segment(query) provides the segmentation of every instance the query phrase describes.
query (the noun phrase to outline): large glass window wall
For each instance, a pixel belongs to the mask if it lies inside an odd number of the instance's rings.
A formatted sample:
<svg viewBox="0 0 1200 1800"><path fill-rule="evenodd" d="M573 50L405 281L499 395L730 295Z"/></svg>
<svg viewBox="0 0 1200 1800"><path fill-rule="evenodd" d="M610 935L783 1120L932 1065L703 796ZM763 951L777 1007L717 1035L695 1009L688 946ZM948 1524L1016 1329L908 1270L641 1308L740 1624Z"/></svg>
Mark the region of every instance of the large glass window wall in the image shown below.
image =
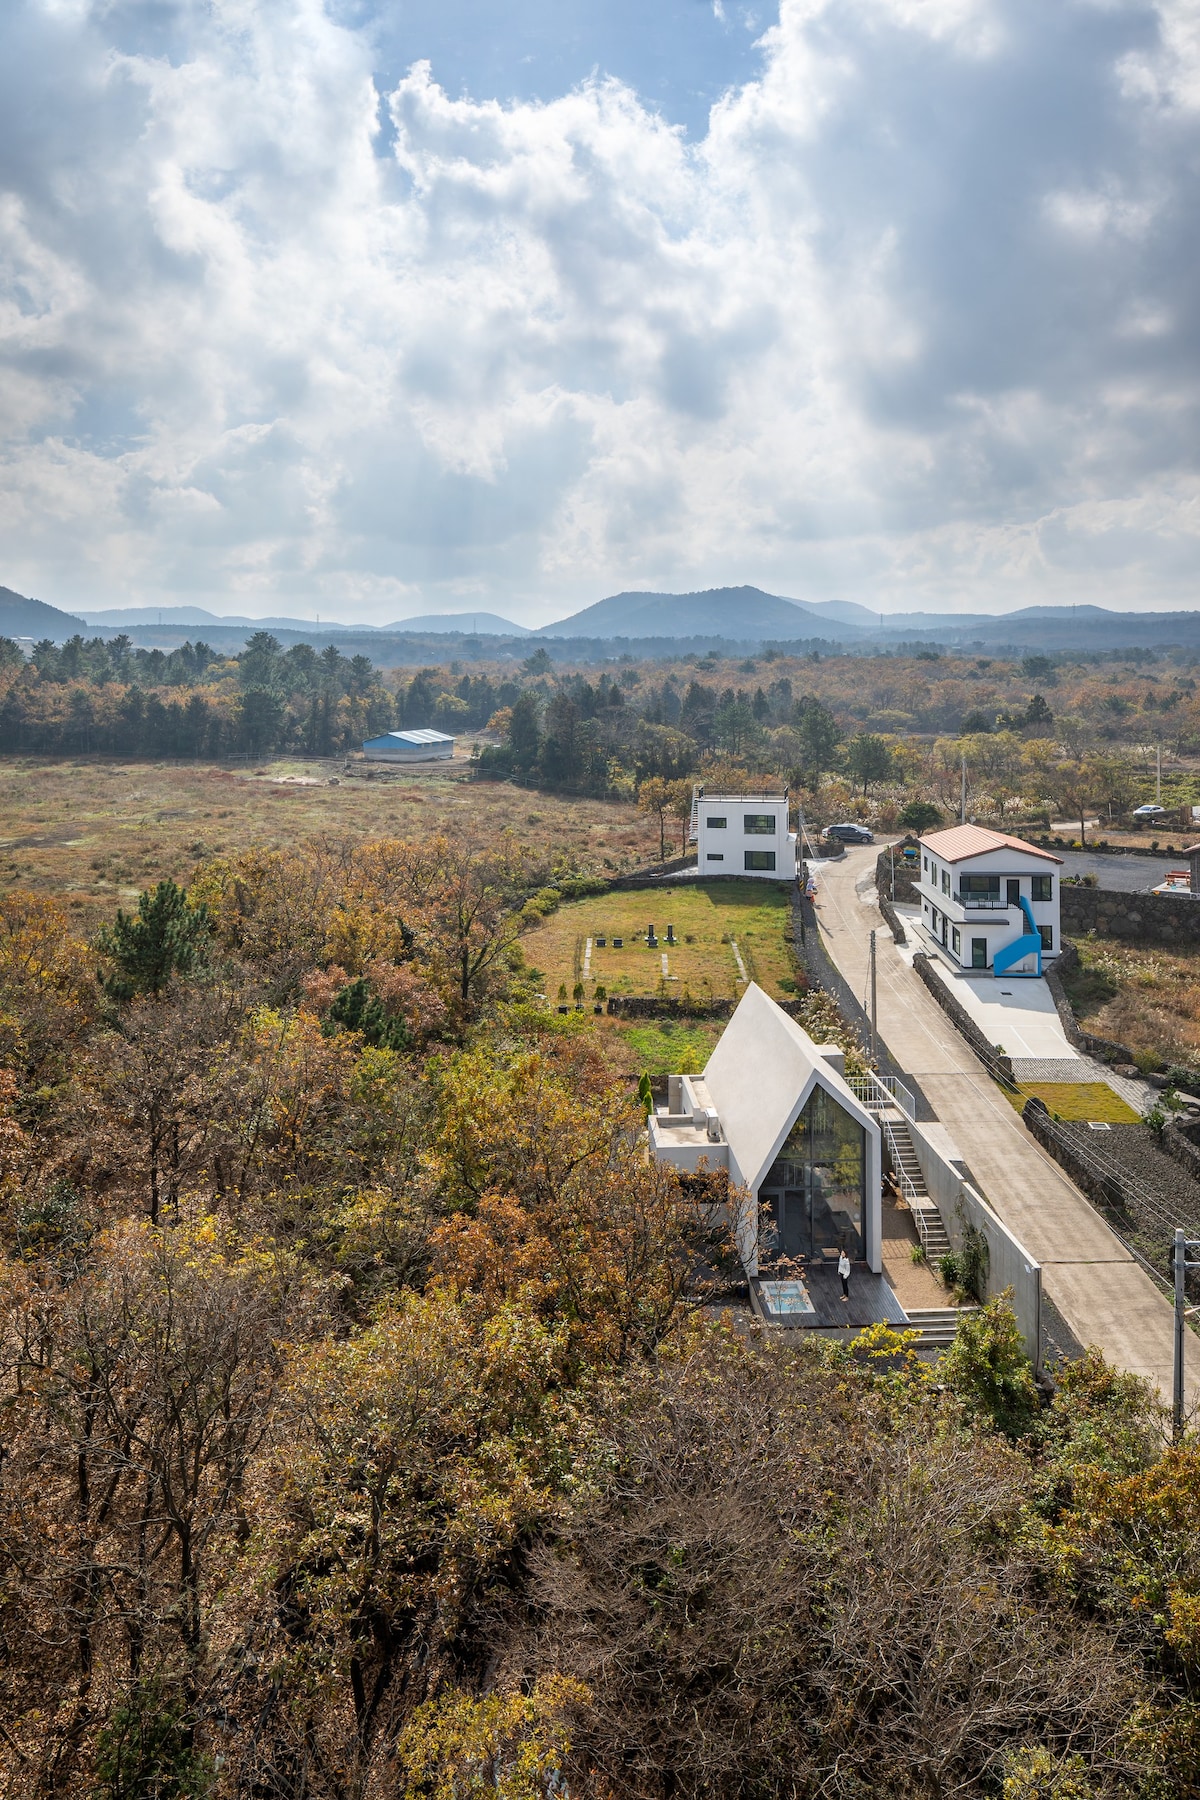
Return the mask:
<svg viewBox="0 0 1200 1800"><path fill-rule="evenodd" d="M866 1162L865 1130L825 1088L816 1086L759 1191L763 1208L760 1250L762 1262L798 1262L844 1248L852 1260L865 1257L863 1232Z"/></svg>

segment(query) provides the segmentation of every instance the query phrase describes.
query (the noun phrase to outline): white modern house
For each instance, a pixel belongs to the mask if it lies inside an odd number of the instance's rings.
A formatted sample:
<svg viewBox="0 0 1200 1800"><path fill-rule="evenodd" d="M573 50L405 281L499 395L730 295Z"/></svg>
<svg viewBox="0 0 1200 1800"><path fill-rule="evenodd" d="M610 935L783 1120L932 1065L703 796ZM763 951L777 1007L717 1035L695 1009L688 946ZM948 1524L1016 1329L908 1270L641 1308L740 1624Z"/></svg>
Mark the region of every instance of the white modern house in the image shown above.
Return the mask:
<svg viewBox="0 0 1200 1800"><path fill-rule="evenodd" d="M410 763L452 759L456 741L454 737L433 729L417 729L406 731L392 731L363 742L362 749L366 760L391 763Z"/></svg>
<svg viewBox="0 0 1200 1800"><path fill-rule="evenodd" d="M796 875L796 833L789 831L789 793L742 794L712 791L698 785L693 796L690 841L696 841L698 874L734 874L772 880L793 881Z"/></svg>
<svg viewBox="0 0 1200 1800"><path fill-rule="evenodd" d="M834 1264L840 1250L878 1277L881 1272L881 1140L878 1122L846 1080L841 1048L817 1043L759 987L750 983L702 1073L668 1077L668 1104L649 1118L650 1149L655 1158L686 1171L724 1170L745 1193L734 1226L740 1255L749 1276L802 1261Z"/></svg>
<svg viewBox="0 0 1200 1800"><path fill-rule="evenodd" d="M1059 880L1062 858L1019 839L978 825L964 824L921 837L919 888L922 930L940 956L955 968L998 976L1041 976L1045 962L1055 959L1061 951Z"/></svg>

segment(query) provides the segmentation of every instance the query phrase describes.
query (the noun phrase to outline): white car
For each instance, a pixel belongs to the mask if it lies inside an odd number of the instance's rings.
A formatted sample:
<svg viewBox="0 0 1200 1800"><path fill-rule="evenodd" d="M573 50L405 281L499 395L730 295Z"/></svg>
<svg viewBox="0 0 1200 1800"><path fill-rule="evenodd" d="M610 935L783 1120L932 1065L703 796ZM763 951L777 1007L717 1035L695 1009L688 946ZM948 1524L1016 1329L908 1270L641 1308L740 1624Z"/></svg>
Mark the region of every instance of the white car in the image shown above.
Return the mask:
<svg viewBox="0 0 1200 1800"><path fill-rule="evenodd" d="M1131 816L1136 819L1140 818L1145 819L1154 818L1165 815L1166 809L1158 804L1148 803L1134 809Z"/></svg>

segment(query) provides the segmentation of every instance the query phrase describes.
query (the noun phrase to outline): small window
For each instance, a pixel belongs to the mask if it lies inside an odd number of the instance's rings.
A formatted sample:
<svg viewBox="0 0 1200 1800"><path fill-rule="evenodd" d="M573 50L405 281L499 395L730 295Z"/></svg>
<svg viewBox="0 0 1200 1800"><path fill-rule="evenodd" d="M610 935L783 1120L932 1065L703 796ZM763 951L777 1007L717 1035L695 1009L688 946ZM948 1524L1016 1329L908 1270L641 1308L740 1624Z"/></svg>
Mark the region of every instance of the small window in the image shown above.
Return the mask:
<svg viewBox="0 0 1200 1800"><path fill-rule="evenodd" d="M922 866L924 872L928 873L929 867L929 860L927 856L922 856Z"/></svg>
<svg viewBox="0 0 1200 1800"><path fill-rule="evenodd" d="M1032 899L1036 902L1048 902L1052 900L1052 885L1053 877L1049 875L1034 875L1032 879Z"/></svg>
<svg viewBox="0 0 1200 1800"><path fill-rule="evenodd" d="M941 872L941 890L943 894L949 895L951 891L950 874L948 870L944 869Z"/></svg>
<svg viewBox="0 0 1200 1800"><path fill-rule="evenodd" d="M747 871L774 871L776 867L776 856L774 851L745 851L744 856L744 866Z"/></svg>
<svg viewBox="0 0 1200 1800"><path fill-rule="evenodd" d="M719 862L724 860L724 853L717 853L709 852L705 855L707 861Z"/></svg>
<svg viewBox="0 0 1200 1800"><path fill-rule="evenodd" d="M746 814L744 818L744 834L749 835L775 835L776 829L776 823L774 814Z"/></svg>
<svg viewBox="0 0 1200 1800"><path fill-rule="evenodd" d="M727 828L727 818L724 816L708 816L705 821L706 827L711 830Z"/></svg>
<svg viewBox="0 0 1200 1800"><path fill-rule="evenodd" d="M1048 952L1053 951L1053 927L1046 925L1042 925L1038 927L1043 951Z"/></svg>
<svg viewBox="0 0 1200 1800"><path fill-rule="evenodd" d="M961 952L961 936L960 931L956 928L952 928L951 933L951 945L953 952L958 956Z"/></svg>
<svg viewBox="0 0 1200 1800"><path fill-rule="evenodd" d="M971 939L971 965L973 969L986 969L988 965L987 952L987 937L976 937Z"/></svg>

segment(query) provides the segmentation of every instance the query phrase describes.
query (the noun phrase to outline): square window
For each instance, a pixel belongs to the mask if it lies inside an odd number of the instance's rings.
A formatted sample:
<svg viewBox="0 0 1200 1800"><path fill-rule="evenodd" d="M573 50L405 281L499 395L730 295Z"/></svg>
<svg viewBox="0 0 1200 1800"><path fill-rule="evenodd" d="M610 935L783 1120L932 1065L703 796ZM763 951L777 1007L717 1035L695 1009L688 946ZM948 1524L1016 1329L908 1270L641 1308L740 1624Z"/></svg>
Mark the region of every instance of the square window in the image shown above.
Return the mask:
<svg viewBox="0 0 1200 1800"><path fill-rule="evenodd" d="M776 867L776 855L774 851L748 851L744 851L744 866L747 871L774 871Z"/></svg>
<svg viewBox="0 0 1200 1800"><path fill-rule="evenodd" d="M705 821L706 827L711 830L727 828L727 818L724 816L708 816Z"/></svg>
<svg viewBox="0 0 1200 1800"><path fill-rule="evenodd" d="M724 853L718 853L708 852L706 855L706 860L719 862L724 860Z"/></svg>
<svg viewBox="0 0 1200 1800"><path fill-rule="evenodd" d="M745 814L744 819L744 834L749 835L775 835L776 829L776 823L774 814Z"/></svg>
<svg viewBox="0 0 1200 1800"><path fill-rule="evenodd" d="M1032 899L1036 901L1047 902L1052 900L1052 887L1053 877L1049 875L1034 875L1032 879Z"/></svg>

